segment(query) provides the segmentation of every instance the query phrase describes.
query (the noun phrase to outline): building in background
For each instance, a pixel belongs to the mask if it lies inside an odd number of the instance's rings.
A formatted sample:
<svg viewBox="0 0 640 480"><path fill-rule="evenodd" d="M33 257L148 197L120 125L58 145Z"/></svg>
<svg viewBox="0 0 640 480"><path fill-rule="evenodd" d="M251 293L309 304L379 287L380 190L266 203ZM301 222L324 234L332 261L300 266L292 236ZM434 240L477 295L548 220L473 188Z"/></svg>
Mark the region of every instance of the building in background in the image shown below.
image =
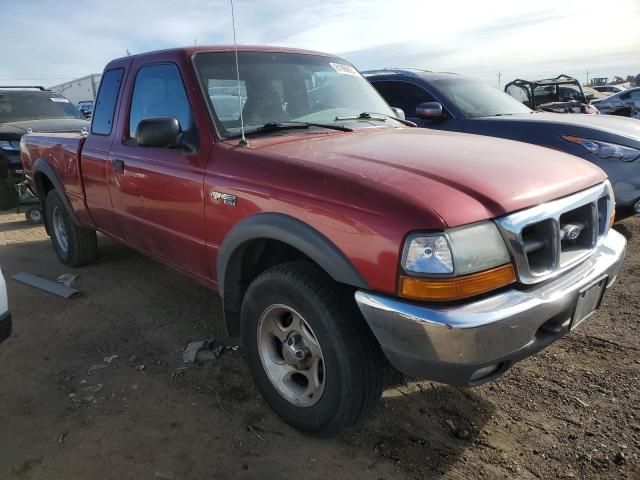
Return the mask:
<svg viewBox="0 0 640 480"><path fill-rule="evenodd" d="M49 89L63 95L74 104L77 105L81 102L93 102L97 93L100 80L102 74L92 74L74 80L49 87Z"/></svg>

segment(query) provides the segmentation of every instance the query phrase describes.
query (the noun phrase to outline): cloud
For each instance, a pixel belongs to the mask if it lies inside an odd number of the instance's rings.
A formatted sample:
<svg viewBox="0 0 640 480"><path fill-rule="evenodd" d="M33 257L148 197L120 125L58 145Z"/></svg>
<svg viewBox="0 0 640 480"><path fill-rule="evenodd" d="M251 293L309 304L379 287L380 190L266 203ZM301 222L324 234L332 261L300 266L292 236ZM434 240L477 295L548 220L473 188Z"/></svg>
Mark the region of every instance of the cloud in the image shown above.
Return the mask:
<svg viewBox="0 0 640 480"><path fill-rule="evenodd" d="M331 0L316 1L286 0L235 0L239 43L280 45L320 50L341 54L362 69L394 65L422 67L437 70L451 70L493 78L498 71L515 72L513 76L566 66L569 59L574 72L618 67L617 73L637 73L640 69L640 30L640 11L638 0L616 0L614 22L599 22L593 13L603 8L593 0L573 1L539 0L533 4L496 0L445 2L427 2L423 0ZM0 37L3 53L0 83L24 81L51 84L101 71L108 60L125 55L127 49L134 53L189 44L229 44L233 41L229 0L160 0L148 1L124 0L95 1L80 5L69 0L32 0L8 3L2 7L3 22Z"/></svg>

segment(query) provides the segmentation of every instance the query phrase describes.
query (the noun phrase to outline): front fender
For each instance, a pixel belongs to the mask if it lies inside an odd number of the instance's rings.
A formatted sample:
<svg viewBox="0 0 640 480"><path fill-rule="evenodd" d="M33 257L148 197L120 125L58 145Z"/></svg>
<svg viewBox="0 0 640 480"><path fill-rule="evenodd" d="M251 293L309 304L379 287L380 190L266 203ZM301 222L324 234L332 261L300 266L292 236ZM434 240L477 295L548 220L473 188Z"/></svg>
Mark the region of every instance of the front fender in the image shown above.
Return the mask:
<svg viewBox="0 0 640 480"><path fill-rule="evenodd" d="M258 213L242 220L231 229L224 239L217 258L217 274L219 293L224 297L225 286L231 269L235 267L235 258L244 246L252 240L263 239L268 239L280 241L298 250L310 258L328 273L335 281L364 289L369 289L366 281L337 246L321 233L309 225L293 217L278 213Z"/></svg>

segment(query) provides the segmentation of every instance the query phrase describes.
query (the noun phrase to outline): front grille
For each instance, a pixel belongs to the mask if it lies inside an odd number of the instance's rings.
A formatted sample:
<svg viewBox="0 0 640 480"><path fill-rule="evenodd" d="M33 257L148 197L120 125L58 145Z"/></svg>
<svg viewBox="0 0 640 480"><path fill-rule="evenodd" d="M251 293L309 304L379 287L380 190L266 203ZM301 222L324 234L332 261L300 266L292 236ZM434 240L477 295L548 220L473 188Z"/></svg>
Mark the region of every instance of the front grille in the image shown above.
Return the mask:
<svg viewBox="0 0 640 480"><path fill-rule="evenodd" d="M499 218L496 222L514 260L520 283L533 284L550 278L586 259L594 250L607 233L609 228L609 219L614 206L610 186L607 182L570 196Z"/></svg>

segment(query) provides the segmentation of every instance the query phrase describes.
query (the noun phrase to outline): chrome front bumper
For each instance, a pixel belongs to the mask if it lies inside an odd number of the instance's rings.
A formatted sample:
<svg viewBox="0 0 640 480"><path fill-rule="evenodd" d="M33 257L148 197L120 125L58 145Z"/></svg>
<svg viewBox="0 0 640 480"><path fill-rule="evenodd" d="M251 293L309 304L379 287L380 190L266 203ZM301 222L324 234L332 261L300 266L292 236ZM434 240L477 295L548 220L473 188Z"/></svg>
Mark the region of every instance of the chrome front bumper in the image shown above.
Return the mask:
<svg viewBox="0 0 640 480"><path fill-rule="evenodd" d="M481 299L457 305L429 305L414 303L364 291L357 291L355 297L359 307L389 360L400 371L408 375L422 377L453 385L477 385L493 379L502 374L516 362L544 348L567 333L570 327L580 290L604 276L608 276L607 288L612 285L620 268L626 247L626 239L616 231L612 230L587 260L556 278L541 284L525 288L511 288Z"/></svg>

